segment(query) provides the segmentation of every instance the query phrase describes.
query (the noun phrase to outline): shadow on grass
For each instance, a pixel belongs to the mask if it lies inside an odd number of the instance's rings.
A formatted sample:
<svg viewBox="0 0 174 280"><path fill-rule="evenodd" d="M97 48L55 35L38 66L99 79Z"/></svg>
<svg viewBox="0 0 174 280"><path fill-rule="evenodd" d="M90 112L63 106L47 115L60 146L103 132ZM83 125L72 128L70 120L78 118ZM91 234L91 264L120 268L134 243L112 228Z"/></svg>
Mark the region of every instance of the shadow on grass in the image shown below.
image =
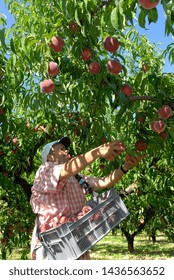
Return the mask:
<svg viewBox="0 0 174 280"><path fill-rule="evenodd" d="M127 243L125 239L119 237L115 236L111 236L105 238L101 240L92 248L91 249L91 259L100 259L98 260L107 259L143 259L141 260L150 259L167 259L174 258L174 244L165 239L158 240L157 242L153 243L145 238L140 238L134 242L134 251L130 253L128 250Z"/></svg>
<svg viewBox="0 0 174 280"><path fill-rule="evenodd" d="M169 257L174 257L174 250L173 252L168 249L169 248L164 249L161 251L160 249L156 248L152 245L151 248L143 248L135 249L133 252L129 253L128 250L122 248L117 246L117 249L116 246L103 244L104 245L97 245L91 250L92 252L99 251L105 253L106 253L107 250L107 254L121 254L119 253L125 254L123 253L135 255L148 254L152 256L155 255L153 256L159 255L157 256L164 255Z"/></svg>

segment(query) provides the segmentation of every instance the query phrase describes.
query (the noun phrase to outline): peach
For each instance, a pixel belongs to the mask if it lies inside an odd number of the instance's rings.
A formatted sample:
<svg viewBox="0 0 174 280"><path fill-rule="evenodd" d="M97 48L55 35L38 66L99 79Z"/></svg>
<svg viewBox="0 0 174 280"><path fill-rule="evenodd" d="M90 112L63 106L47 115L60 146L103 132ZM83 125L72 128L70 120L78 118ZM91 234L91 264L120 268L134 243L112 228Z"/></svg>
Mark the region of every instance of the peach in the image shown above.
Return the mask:
<svg viewBox="0 0 174 280"><path fill-rule="evenodd" d="M92 56L92 53L89 48L86 47L85 49L84 47L81 53L81 55L82 59L86 61L86 60L90 60Z"/></svg>
<svg viewBox="0 0 174 280"><path fill-rule="evenodd" d="M51 61L50 63L49 61L48 68L48 74L52 76L56 76L59 72L60 70L58 64L55 62Z"/></svg>
<svg viewBox="0 0 174 280"><path fill-rule="evenodd" d="M135 145L136 150L141 151L145 151L147 146L146 147L146 143L144 141L140 140L136 142Z"/></svg>
<svg viewBox="0 0 174 280"><path fill-rule="evenodd" d="M158 5L159 1L160 0L138 0L139 3L144 9L149 10L154 8Z"/></svg>
<svg viewBox="0 0 174 280"><path fill-rule="evenodd" d="M172 111L171 107L167 105L163 105L162 107L158 109L158 113L159 117L163 119L167 119L172 115Z"/></svg>
<svg viewBox="0 0 174 280"><path fill-rule="evenodd" d="M54 82L50 79L46 80L45 80L40 83L40 87L43 93L49 93L53 91L54 91L55 87L55 86Z"/></svg>
<svg viewBox="0 0 174 280"><path fill-rule="evenodd" d="M101 71L101 67L99 63L97 62L91 62L88 67L90 73L93 74L97 74Z"/></svg>
<svg viewBox="0 0 174 280"><path fill-rule="evenodd" d="M117 60L109 60L107 64L107 68L108 72L110 72L112 74L118 74L120 71L121 73L122 67L121 63Z"/></svg>
<svg viewBox="0 0 174 280"><path fill-rule="evenodd" d="M125 84L121 87L121 91L128 97L132 95L133 89L127 82L126 84Z"/></svg>
<svg viewBox="0 0 174 280"><path fill-rule="evenodd" d="M117 39L111 36L106 37L103 41L103 45L104 49L110 52L114 52L118 49L119 45L119 43Z"/></svg>
<svg viewBox="0 0 174 280"><path fill-rule="evenodd" d="M51 40L51 42L50 46L55 52L59 52L63 50L62 49L64 45L64 41L61 37L55 36L53 36Z"/></svg>

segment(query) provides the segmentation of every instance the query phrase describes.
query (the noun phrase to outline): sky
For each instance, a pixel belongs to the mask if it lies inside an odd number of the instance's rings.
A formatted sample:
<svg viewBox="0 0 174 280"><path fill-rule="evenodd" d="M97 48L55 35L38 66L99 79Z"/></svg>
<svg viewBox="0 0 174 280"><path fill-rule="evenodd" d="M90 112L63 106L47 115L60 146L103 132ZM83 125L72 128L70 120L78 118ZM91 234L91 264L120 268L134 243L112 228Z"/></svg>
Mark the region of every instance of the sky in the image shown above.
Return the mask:
<svg viewBox="0 0 174 280"><path fill-rule="evenodd" d="M140 35L145 34L151 43L161 43L161 45L159 47L164 51L169 44L174 42L174 38L172 38L172 35L168 36L165 36L165 17L163 9L161 4L159 4L158 6L157 4L158 16L158 21L155 23L151 23L150 25L146 24L146 29L139 27L137 23L137 28L138 28ZM174 65L171 65L167 59L165 65L163 69L163 72L167 72L174 73Z"/></svg>
<svg viewBox="0 0 174 280"><path fill-rule="evenodd" d="M140 34L141 35L145 34L151 43L160 43L160 45L159 47L163 50L165 50L168 44L174 42L174 38L172 38L172 35L168 36L165 36L164 29L165 31L165 18L161 4L160 3L157 7L158 13L158 21L155 23L151 23L149 26L147 21L146 25L146 29L139 27L138 23L136 26ZM14 23L14 19L13 17L8 11L4 4L4 0L0 0L0 13L5 15L7 18L7 27L9 27ZM171 65L169 62L167 58L166 57L165 65L163 69L163 72L167 72L174 73L174 65Z"/></svg>

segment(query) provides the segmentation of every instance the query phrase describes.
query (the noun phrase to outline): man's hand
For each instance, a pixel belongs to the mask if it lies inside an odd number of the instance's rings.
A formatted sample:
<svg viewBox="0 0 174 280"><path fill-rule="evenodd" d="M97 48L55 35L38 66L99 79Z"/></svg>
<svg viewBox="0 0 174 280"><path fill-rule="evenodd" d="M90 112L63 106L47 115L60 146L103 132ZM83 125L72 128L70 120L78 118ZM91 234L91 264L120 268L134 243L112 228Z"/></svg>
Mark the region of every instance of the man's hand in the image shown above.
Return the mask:
<svg viewBox="0 0 174 280"><path fill-rule="evenodd" d="M69 161L62 164L60 176L61 179L65 179L78 173L90 164L100 157L109 160L113 161L115 158L117 156L123 152L125 151L125 147L123 143L120 141L113 141L104 144L93 149L85 153L69 159Z"/></svg>
<svg viewBox="0 0 174 280"><path fill-rule="evenodd" d="M105 158L105 159L113 161L114 160L116 156L120 155L121 153L125 151L125 146L123 142L115 140L116 141L112 141L104 144L99 147L99 153L101 158Z"/></svg>
<svg viewBox="0 0 174 280"><path fill-rule="evenodd" d="M147 155L136 155L134 156L130 155L126 155L125 159L126 159L125 163L123 165L124 170L127 171L130 169L131 169L139 164L139 162Z"/></svg>

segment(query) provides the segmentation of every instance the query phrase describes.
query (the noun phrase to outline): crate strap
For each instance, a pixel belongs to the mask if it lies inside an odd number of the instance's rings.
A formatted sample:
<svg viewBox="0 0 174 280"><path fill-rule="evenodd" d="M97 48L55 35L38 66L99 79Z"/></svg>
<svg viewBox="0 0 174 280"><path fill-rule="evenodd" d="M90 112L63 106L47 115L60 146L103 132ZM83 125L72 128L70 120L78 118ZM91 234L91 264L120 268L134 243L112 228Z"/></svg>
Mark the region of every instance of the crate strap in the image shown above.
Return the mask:
<svg viewBox="0 0 174 280"><path fill-rule="evenodd" d="M97 194L93 189L85 180L85 179L78 174L76 174L75 177L79 183L81 187L85 189L85 191L92 195L93 197L97 195Z"/></svg>

